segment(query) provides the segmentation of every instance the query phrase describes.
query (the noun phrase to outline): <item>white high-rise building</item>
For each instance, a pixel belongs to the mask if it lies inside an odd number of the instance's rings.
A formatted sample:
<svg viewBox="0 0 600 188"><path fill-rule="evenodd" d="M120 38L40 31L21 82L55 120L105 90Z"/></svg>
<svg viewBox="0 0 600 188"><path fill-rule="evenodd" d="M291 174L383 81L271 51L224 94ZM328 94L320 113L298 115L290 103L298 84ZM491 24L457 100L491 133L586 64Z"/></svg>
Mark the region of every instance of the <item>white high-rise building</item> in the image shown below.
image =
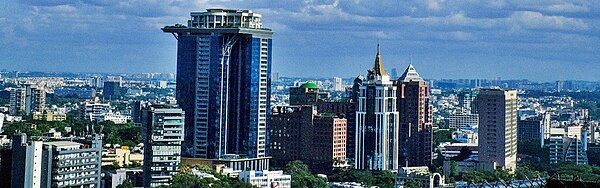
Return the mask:
<svg viewBox="0 0 600 188"><path fill-rule="evenodd" d="M148 105L143 109L141 113L142 129L144 133L144 187L154 187L162 185L169 185L172 180L172 175L177 174L179 170L179 166L181 158L181 146L184 139L184 119L185 113L179 107L163 104L157 104L153 105Z"/></svg>
<svg viewBox="0 0 600 188"><path fill-rule="evenodd" d="M336 77L334 77L333 90L336 91L343 91L344 89L343 81L342 78Z"/></svg>
<svg viewBox="0 0 600 188"><path fill-rule="evenodd" d="M486 164L486 169L490 170L498 168L509 169L513 171L516 169L517 149L517 112L518 108L517 101L517 90L489 89L481 89L477 96L476 100L479 114L479 127L478 131L479 137L479 157L479 161Z"/></svg>
<svg viewBox="0 0 600 188"><path fill-rule="evenodd" d="M398 170L398 157L399 113L396 108L396 88L382 65L379 48L378 45L374 67L368 73L367 79L363 80L362 85L359 86L358 103L358 108L356 113L355 166L356 169L372 170Z"/></svg>

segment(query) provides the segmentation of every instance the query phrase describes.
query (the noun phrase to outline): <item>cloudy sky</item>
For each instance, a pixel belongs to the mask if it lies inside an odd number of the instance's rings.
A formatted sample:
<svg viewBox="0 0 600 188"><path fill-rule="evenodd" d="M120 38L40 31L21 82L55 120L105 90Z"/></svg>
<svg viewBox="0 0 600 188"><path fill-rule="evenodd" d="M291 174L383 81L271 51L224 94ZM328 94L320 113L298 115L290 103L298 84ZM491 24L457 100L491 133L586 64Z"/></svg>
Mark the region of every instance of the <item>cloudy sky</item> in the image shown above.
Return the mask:
<svg viewBox="0 0 600 188"><path fill-rule="evenodd" d="M403 71L412 58L412 63L424 78L481 78L526 79L539 81L567 79L600 80L600 0L539 0L533 1L511 0L336 0L210 0L185 1L171 0L57 0L33 1L2 0L0 7L0 69L28 71L121 72L175 72L176 62L176 40L169 34L161 32L160 27L177 23L186 23L191 11L203 11L208 8L231 8L250 9L263 15L263 25L274 30L274 53L273 70L284 76L350 77L365 73L372 66L378 40L381 45L382 59L388 72L393 68Z"/></svg>

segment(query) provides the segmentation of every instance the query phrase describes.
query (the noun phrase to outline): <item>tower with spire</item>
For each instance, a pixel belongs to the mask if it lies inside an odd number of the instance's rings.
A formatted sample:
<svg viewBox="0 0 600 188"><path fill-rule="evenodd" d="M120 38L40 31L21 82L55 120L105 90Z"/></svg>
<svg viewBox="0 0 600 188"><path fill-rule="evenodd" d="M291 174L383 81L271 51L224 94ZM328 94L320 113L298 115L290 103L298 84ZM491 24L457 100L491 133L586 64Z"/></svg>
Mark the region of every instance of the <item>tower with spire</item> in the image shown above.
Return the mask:
<svg viewBox="0 0 600 188"><path fill-rule="evenodd" d="M402 166L427 166L431 164L433 148L432 147L432 107L429 103L429 87L416 70L411 62L397 82L396 85L398 91L397 96L397 104L400 120L399 141L400 139L399 154L399 161Z"/></svg>
<svg viewBox="0 0 600 188"><path fill-rule="evenodd" d="M379 43L378 43L376 58L372 69L368 70L367 78L357 77L357 79L362 79L362 81L355 80L356 95L357 103L355 138L355 168L366 170L398 170L398 153L399 155L398 144L399 115L396 107L396 88L384 68L381 59Z"/></svg>

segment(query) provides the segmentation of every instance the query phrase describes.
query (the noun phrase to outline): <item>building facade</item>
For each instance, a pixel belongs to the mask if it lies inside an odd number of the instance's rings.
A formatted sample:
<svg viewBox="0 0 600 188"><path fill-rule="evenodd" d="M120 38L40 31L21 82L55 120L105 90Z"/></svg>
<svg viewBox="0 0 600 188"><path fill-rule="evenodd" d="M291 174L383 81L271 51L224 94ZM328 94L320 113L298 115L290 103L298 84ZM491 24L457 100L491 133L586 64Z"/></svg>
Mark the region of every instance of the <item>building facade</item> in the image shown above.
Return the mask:
<svg viewBox="0 0 600 188"><path fill-rule="evenodd" d="M166 104L155 104L153 105L147 105L142 111L141 115L143 135L144 135L144 170L143 174L144 178L144 187L154 187L162 185L169 185L172 181L172 175L177 174L179 170L179 166L181 159L181 148L184 138L184 120L185 114L180 108Z"/></svg>
<svg viewBox="0 0 600 188"><path fill-rule="evenodd" d="M325 99L329 98L329 93L320 91L320 89L317 84L315 84L311 82L307 82L297 87L291 87L290 89L289 102L290 105L317 105L318 102Z"/></svg>
<svg viewBox="0 0 600 188"><path fill-rule="evenodd" d="M398 128L399 116L396 107L396 88L384 68L381 60L379 46L378 44L374 67L368 73L367 77L358 88L359 90L357 102L358 106L356 114L355 161L355 168L365 170L398 170L398 156L399 152L398 147Z"/></svg>
<svg viewBox="0 0 600 188"><path fill-rule="evenodd" d="M477 114L450 114L448 118L448 122L449 128L459 129L463 129L473 127L477 127L479 123L479 115Z"/></svg>
<svg viewBox="0 0 600 188"><path fill-rule="evenodd" d="M20 88L12 89L10 92L10 101L9 114L14 116L19 115L29 115L35 112L42 112L45 108L45 103L46 93L44 89L32 84L23 84Z"/></svg>
<svg viewBox="0 0 600 188"><path fill-rule="evenodd" d="M544 118L541 116L530 116L526 117L520 117L517 122L517 138L519 142L525 141L529 141L539 143L540 149L544 144L544 132L545 134Z"/></svg>
<svg viewBox="0 0 600 188"><path fill-rule="evenodd" d="M479 161L488 165L488 169L494 169L499 168L508 169L513 171L516 169L517 149L517 112L518 108L517 101L517 90L491 89L481 89L478 94L476 99L480 119L478 132L479 134Z"/></svg>
<svg viewBox="0 0 600 188"><path fill-rule="evenodd" d="M429 103L429 98L430 92L427 83L420 76L414 67L410 64L398 81L397 86L397 105L399 113L400 124L399 145L399 159L400 165L407 167L414 166L429 166L432 162L432 155L433 151L432 142L433 126L432 107Z"/></svg>
<svg viewBox="0 0 600 188"><path fill-rule="evenodd" d="M178 39L176 100L180 106L186 113L184 153L193 157L211 159L218 159L231 155L238 155L249 158L263 159L268 156L268 121L270 114L270 90L272 30L262 27L262 16L249 10L209 9L205 12L192 12L187 26L178 25L162 28L163 32L171 33Z"/></svg>
<svg viewBox="0 0 600 188"><path fill-rule="evenodd" d="M291 188L291 175L287 175L282 172L284 171L267 171L269 170L259 171L250 170L248 171L242 171L239 175L240 181L252 184L254 186L260 188L270 188L274 187L281 188Z"/></svg>
<svg viewBox="0 0 600 188"><path fill-rule="evenodd" d="M301 160L307 164L312 170L321 173L327 173L331 171L336 163L346 162L346 132L347 122L345 118L341 118L333 114L318 114L316 110L315 106L292 106L290 107L277 107L271 119L271 133L272 139L271 148L273 159L276 165L282 167L289 162L296 160Z"/></svg>
<svg viewBox="0 0 600 188"><path fill-rule="evenodd" d="M77 142L71 141L53 141L49 142L37 141L28 141L26 134L13 136L12 155L12 165L10 186L14 188L29 187L100 187L101 174L101 153L102 145L101 140L95 138L92 140L82 140Z"/></svg>

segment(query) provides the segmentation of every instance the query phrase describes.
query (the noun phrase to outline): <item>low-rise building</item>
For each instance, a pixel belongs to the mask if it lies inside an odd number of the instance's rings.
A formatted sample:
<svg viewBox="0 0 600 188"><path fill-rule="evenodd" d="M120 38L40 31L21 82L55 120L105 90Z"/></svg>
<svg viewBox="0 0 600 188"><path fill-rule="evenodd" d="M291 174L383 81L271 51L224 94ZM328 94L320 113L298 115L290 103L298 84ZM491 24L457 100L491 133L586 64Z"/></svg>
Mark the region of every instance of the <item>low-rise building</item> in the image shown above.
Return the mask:
<svg viewBox="0 0 600 188"><path fill-rule="evenodd" d="M143 154L139 153L133 153L129 150L127 146L123 146L123 147L115 149L105 149L102 153L102 166L107 166L112 165L116 162L119 166L123 167L124 166L132 165L136 163L140 165L143 163Z"/></svg>
<svg viewBox="0 0 600 188"><path fill-rule="evenodd" d="M418 166L416 167L400 167L396 177L395 184L397 188L403 188L405 183L409 181L416 181L420 183L424 187L430 188L443 187L445 184L444 176L443 176L438 173L433 173L429 172L429 167L425 166Z"/></svg>
<svg viewBox="0 0 600 188"><path fill-rule="evenodd" d="M282 172L284 171L267 171L269 170L257 171L251 170L249 171L242 171L239 175L239 179L240 181L252 184L254 186L261 188L270 188L274 187L281 188L291 188L291 175L287 175Z"/></svg>
<svg viewBox="0 0 600 188"><path fill-rule="evenodd" d="M49 121L65 121L67 117L65 113L56 112L51 110L45 110L42 112L34 112L33 114L33 118L34 120Z"/></svg>

